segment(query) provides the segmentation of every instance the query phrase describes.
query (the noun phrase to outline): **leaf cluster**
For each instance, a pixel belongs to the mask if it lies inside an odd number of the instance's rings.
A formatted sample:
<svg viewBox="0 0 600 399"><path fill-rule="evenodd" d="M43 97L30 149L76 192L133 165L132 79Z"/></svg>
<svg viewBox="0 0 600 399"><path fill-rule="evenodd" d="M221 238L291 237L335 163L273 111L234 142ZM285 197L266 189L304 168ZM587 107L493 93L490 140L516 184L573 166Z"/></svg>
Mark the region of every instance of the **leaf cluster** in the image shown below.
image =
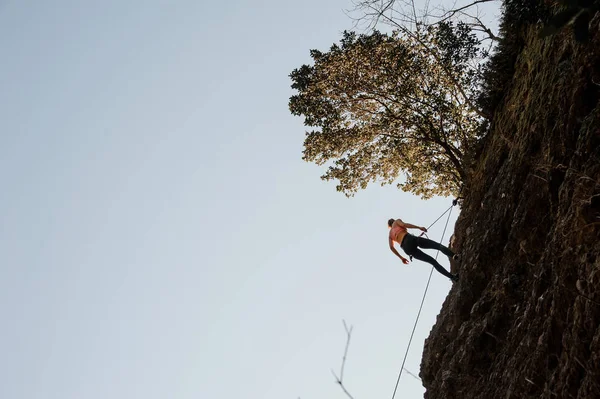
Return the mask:
<svg viewBox="0 0 600 399"><path fill-rule="evenodd" d="M373 182L389 184L403 177L398 187L426 198L436 195L455 195L465 178L462 162L465 153L474 144L481 119L470 101L477 91L477 72L474 61L479 55L477 41L465 27L450 22L418 31L418 35L407 35L397 31L389 35L376 31L368 35L345 31L341 39L326 52L311 50L312 65L303 65L291 72L292 88L298 92L290 98L289 107L292 114L304 117L305 125L314 128L306 133L304 144L303 159L321 165L327 164L328 168L322 179L338 181L337 189L349 196Z"/></svg>

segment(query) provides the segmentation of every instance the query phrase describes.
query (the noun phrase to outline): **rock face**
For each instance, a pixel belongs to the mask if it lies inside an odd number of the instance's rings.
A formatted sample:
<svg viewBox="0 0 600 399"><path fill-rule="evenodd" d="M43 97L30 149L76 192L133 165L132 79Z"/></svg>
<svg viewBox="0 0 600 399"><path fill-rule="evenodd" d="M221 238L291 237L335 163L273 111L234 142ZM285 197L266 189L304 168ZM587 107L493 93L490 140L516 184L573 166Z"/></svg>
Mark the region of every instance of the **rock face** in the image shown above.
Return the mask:
<svg viewBox="0 0 600 399"><path fill-rule="evenodd" d="M451 267L460 271L461 280L452 289L425 344L420 375L426 390L425 398L435 399L470 398L600 398L600 105L600 37L598 15L592 22L593 41L585 45L575 43L567 32L541 41L532 30L518 59L512 84L494 118L465 195L454 235L454 249L462 253L462 260Z"/></svg>

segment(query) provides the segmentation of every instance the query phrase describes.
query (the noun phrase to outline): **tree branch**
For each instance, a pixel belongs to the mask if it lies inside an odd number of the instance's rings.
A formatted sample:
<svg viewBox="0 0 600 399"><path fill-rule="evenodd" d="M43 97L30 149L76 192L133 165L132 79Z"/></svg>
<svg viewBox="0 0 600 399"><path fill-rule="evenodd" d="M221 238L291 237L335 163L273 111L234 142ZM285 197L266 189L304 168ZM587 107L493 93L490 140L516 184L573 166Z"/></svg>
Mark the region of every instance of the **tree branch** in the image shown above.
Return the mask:
<svg viewBox="0 0 600 399"><path fill-rule="evenodd" d="M488 35L488 39L493 40L491 41L499 42L499 37L492 32L490 28L487 27L479 17L480 16L475 16L468 14L464 12L460 12L464 15L465 15L477 22L475 23L468 23L466 24L472 27L479 27L480 29L479 31L486 33ZM494 0L490 0L488 1L492 1Z"/></svg>
<svg viewBox="0 0 600 399"><path fill-rule="evenodd" d="M339 378L336 374L332 368L331 372L336 380L336 382L341 388L348 398L355 399L349 392L346 388L343 381L345 365L346 363L347 355L350 343L353 326L348 327L344 319L343 324L346 332L347 338L341 366L340 374Z"/></svg>
<svg viewBox="0 0 600 399"><path fill-rule="evenodd" d="M382 18L386 19L389 23L394 25L404 33L408 36L413 38L426 50L428 54L432 56L440 67L445 73L445 74L450 80L455 89L459 91L464 100L475 113L484 118L487 117L471 100L465 92L463 88L460 84L442 63L438 54L426 45L419 35L413 32L394 21L385 15L381 15ZM483 1L493 1L491 0L480 0Z"/></svg>
<svg viewBox="0 0 600 399"><path fill-rule="evenodd" d="M481 3L485 3L493 1L497 1L495 0L477 0L469 4L455 9L451 9L441 16L440 17L440 21L438 22L442 22L447 20L451 18L458 13L460 13L464 10Z"/></svg>

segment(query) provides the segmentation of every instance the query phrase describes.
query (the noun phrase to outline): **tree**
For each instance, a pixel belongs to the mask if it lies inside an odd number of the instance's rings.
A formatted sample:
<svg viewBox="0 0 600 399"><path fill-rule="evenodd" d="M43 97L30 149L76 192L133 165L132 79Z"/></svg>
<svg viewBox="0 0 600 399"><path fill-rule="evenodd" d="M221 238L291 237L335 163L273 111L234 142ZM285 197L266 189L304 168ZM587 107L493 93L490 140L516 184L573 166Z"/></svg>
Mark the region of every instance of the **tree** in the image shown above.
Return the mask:
<svg viewBox="0 0 600 399"><path fill-rule="evenodd" d="M338 180L337 190L351 196L371 182L390 184L403 177L397 187L425 198L435 195L457 195L462 182L466 179L463 161L476 141L481 118L472 101L478 86L478 59L480 52L477 39L466 25L445 22L428 28L416 35L409 35L396 31L389 35L376 31L368 35L345 31L339 44L334 44L327 53L314 49L310 53L315 65L303 65L291 73L292 88L299 92L290 98L289 107L292 114L304 117L305 125L316 129L306 132L303 159L320 165L329 164L324 180Z"/></svg>

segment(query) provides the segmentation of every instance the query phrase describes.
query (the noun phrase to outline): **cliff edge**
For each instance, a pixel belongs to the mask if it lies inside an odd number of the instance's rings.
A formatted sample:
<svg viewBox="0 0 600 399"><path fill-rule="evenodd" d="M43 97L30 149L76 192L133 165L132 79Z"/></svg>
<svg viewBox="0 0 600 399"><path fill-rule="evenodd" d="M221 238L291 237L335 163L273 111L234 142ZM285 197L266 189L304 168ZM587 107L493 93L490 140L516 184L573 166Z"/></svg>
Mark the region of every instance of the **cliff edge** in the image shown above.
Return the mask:
<svg viewBox="0 0 600 399"><path fill-rule="evenodd" d="M496 109L489 130L475 164L455 230L452 247L463 255L462 260L453 266L453 271L460 271L461 279L452 289L425 344L420 375L426 390L425 398L504 398L600 398L600 105L600 18L597 14L591 23L589 43L579 44L566 32L544 39L537 38L537 28L530 27L515 65L515 71L501 103Z"/></svg>

